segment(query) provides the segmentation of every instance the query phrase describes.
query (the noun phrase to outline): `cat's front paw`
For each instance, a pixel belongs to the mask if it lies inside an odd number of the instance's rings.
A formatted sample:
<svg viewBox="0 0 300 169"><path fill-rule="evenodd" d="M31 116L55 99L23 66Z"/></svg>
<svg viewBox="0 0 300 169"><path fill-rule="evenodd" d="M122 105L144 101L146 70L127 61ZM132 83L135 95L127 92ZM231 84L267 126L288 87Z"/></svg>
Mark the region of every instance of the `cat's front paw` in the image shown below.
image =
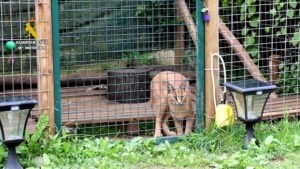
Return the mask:
<svg viewBox="0 0 300 169"><path fill-rule="evenodd" d="M156 138L161 137L161 133L159 132L155 132L154 137Z"/></svg>
<svg viewBox="0 0 300 169"><path fill-rule="evenodd" d="M176 136L177 135L176 132L172 131L170 132L170 136Z"/></svg>

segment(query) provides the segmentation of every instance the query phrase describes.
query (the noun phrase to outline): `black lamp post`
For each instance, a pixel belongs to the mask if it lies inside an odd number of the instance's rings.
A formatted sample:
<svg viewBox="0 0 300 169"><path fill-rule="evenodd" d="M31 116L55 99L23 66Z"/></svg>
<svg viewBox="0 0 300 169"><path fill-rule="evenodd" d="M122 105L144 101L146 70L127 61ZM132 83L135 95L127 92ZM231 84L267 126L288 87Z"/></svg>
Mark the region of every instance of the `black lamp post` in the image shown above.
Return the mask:
<svg viewBox="0 0 300 169"><path fill-rule="evenodd" d="M0 98L0 140L8 149L8 157L5 166L6 169L22 169L17 156L16 152L16 148L24 139L25 132L28 119L30 112L37 102L37 101L28 97L20 96L15 96L11 97L6 97Z"/></svg>
<svg viewBox="0 0 300 169"><path fill-rule="evenodd" d="M253 128L254 124L262 120L263 112L267 101L270 95L276 88L276 86L271 84L254 79L248 79L250 80L235 81L228 83L223 83L229 90L234 100L235 105L238 119L245 123L246 127L247 136L246 137L245 144L244 148L247 149L249 145L252 138L254 138L254 130Z"/></svg>

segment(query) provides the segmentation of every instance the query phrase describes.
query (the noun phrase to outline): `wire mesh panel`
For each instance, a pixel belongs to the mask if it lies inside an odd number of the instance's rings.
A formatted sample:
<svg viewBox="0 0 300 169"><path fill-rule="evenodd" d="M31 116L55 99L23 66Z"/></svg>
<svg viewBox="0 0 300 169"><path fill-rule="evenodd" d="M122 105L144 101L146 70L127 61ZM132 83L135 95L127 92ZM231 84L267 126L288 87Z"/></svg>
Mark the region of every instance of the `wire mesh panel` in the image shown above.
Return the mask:
<svg viewBox="0 0 300 169"><path fill-rule="evenodd" d="M273 92L265 110L265 118L274 118L281 117L286 113L297 116L300 112L299 101L299 92L300 86L299 75L300 67L299 62L300 50L300 3L296 0L277 0L271 1L267 0L247 1L243 0L235 1L232 0L228 1L220 1L220 44L220 52L226 61L226 66L228 77L231 81L252 78L263 80L275 84L278 88L274 94Z"/></svg>
<svg viewBox="0 0 300 169"><path fill-rule="evenodd" d="M190 35L196 32L189 32L184 17L188 17L191 21L195 21L196 7L196 1L192 0L185 1L188 7L189 15L183 15L175 0L97 0L81 1L69 0L59 2L61 82L61 88L62 122L64 126L75 128L77 133L87 135L128 137L133 135L148 136L155 136L155 121L162 122L162 118L156 120L156 115L164 114L164 125L170 127L170 132L163 135L174 135L176 130L180 132L183 126L192 126L187 128L192 128L195 119L196 48ZM158 112L160 105L166 106L162 112ZM184 119L188 125L177 125L177 121L182 124ZM173 113L190 115L179 117ZM157 126L158 130L161 131L161 126ZM154 77L158 78L153 82ZM155 94L151 93L155 89ZM155 104L151 102L155 99ZM162 136L156 132L157 136Z"/></svg>
<svg viewBox="0 0 300 169"><path fill-rule="evenodd" d="M0 97L19 96L27 96L38 100L38 96L42 91L38 88L41 76L38 72L40 68L38 68L40 58L44 57L48 57L48 55L39 55L40 51L48 50L45 46L47 43L48 39L40 39L38 36L40 30L36 27L42 22L50 23L48 19L38 20L36 19L37 15L37 8L36 10L37 2L34 0L6 0L4 1L0 0L0 49L1 57L0 68L1 72L0 85L1 90L0 93ZM32 117L29 119L28 128L32 132L38 116L40 113L40 106L36 106L32 113ZM48 89L44 89L47 93Z"/></svg>

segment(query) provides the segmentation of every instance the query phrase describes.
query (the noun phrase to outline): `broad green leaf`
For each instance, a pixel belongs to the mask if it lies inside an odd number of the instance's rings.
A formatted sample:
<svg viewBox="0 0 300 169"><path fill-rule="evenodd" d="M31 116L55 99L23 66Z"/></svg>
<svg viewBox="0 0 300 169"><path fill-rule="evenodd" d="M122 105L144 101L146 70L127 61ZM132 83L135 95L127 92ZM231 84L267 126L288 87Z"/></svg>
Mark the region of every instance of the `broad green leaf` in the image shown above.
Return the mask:
<svg viewBox="0 0 300 169"><path fill-rule="evenodd" d="M276 36L281 36L282 34L282 32L281 31L277 31Z"/></svg>
<svg viewBox="0 0 300 169"><path fill-rule="evenodd" d="M282 35L285 35L287 32L287 28L286 27L282 27L280 31L281 31Z"/></svg>
<svg viewBox="0 0 300 169"><path fill-rule="evenodd" d="M284 3L278 3L276 6L276 8L278 11L282 9L284 7Z"/></svg>
<svg viewBox="0 0 300 169"><path fill-rule="evenodd" d="M276 9L275 10L274 8L269 11L273 16L275 16L277 12Z"/></svg>
<svg viewBox="0 0 300 169"><path fill-rule="evenodd" d="M48 155L45 153L44 152L43 157L44 165L49 165L50 164L50 160Z"/></svg>
<svg viewBox="0 0 300 169"><path fill-rule="evenodd" d="M265 30L266 33L270 33L270 27L266 27Z"/></svg>
<svg viewBox="0 0 300 169"><path fill-rule="evenodd" d="M226 7L229 6L229 0L223 0L222 3L222 7Z"/></svg>
<svg viewBox="0 0 300 169"><path fill-rule="evenodd" d="M245 26L242 30L242 35L245 36L248 34L249 29L246 27Z"/></svg>
<svg viewBox="0 0 300 169"><path fill-rule="evenodd" d="M241 9L240 13L241 11L241 13L245 13L247 8L247 5L244 3L243 2Z"/></svg>
<svg viewBox="0 0 300 169"><path fill-rule="evenodd" d="M248 18L251 18L256 12L256 6L252 6L248 7Z"/></svg>
<svg viewBox="0 0 300 169"><path fill-rule="evenodd" d="M266 138L264 143L267 145L270 145L273 141L274 137L272 136L273 135L269 136Z"/></svg>
<svg viewBox="0 0 300 169"><path fill-rule="evenodd" d="M240 17L240 21L244 21L245 19L245 14L243 12Z"/></svg>
<svg viewBox="0 0 300 169"><path fill-rule="evenodd" d="M300 31L293 33L293 35L290 41L290 43L294 46L298 45L300 41Z"/></svg>
<svg viewBox="0 0 300 169"><path fill-rule="evenodd" d="M47 128L49 119L48 120L48 115L49 114L45 113L41 116L40 116L39 120L36 126L35 133L32 135L31 140L32 142L36 142L40 139L43 134L44 130Z"/></svg>
<svg viewBox="0 0 300 169"><path fill-rule="evenodd" d="M298 73L299 72L296 71L292 72L293 79L294 78L298 78ZM297 79L294 80L297 81ZM297 68L296 67L296 69L297 69Z"/></svg>
<svg viewBox="0 0 300 169"><path fill-rule="evenodd" d="M289 18L293 18L294 16L295 11L293 9L289 9L287 13L287 15Z"/></svg>
<svg viewBox="0 0 300 169"><path fill-rule="evenodd" d="M252 45L255 43L255 38L251 36L248 36L246 39L245 43L245 47L247 44L247 46Z"/></svg>
<svg viewBox="0 0 300 169"><path fill-rule="evenodd" d="M0 145L0 161L2 161L5 157L6 151L4 147L5 146Z"/></svg>
<svg viewBox="0 0 300 169"><path fill-rule="evenodd" d="M154 147L153 151L156 152L163 152L167 150L167 146L165 144L161 144L159 145Z"/></svg>
<svg viewBox="0 0 300 169"><path fill-rule="evenodd" d="M289 6L293 8L296 8L297 6L297 0L289 0Z"/></svg>
<svg viewBox="0 0 300 169"><path fill-rule="evenodd" d="M246 4L247 6L251 5L252 1L253 0L246 0Z"/></svg>
<svg viewBox="0 0 300 169"><path fill-rule="evenodd" d="M259 49L255 47L250 47L252 48L247 48L247 51L252 58L257 59L257 57L258 59Z"/></svg>
<svg viewBox="0 0 300 169"><path fill-rule="evenodd" d="M249 25L250 23L250 26L255 27L255 28L258 27L259 23L259 18L257 17L255 18L254 18L250 21Z"/></svg>
<svg viewBox="0 0 300 169"><path fill-rule="evenodd" d="M284 18L281 18L280 21L281 23L286 21L286 20L285 16ZM278 16L278 18L279 18L279 17Z"/></svg>

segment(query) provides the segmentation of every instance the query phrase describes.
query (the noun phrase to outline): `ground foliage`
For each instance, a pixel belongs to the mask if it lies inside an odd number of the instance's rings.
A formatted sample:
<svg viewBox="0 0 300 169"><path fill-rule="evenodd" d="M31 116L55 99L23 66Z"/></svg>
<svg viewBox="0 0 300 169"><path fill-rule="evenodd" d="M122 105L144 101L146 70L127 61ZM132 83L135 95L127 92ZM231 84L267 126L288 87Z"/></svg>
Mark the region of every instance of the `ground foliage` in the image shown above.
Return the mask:
<svg viewBox="0 0 300 169"><path fill-rule="evenodd" d="M286 168L291 169L300 167L300 156L298 152L300 148L300 123L297 119L291 122L286 118L278 122L266 122L256 126L256 135L258 140L260 140L260 147L252 144L249 150L242 150L244 135L244 125L240 124L235 124L233 128L222 129L210 128L205 132L192 134L183 138L178 142L174 144L165 143L156 145L153 139L144 139L141 137L137 137L129 141L104 138L80 138L73 135L67 134L67 131L62 131L62 133L49 137L47 130L47 126L48 120L47 116L42 116L38 124L36 132L30 137L26 135L26 142L19 146L17 150L23 166L32 169L40 168L44 169L53 168L70 168L74 169L109 168L152 168L242 168ZM1 168L4 163L7 155L4 146L0 146L0 154Z"/></svg>

